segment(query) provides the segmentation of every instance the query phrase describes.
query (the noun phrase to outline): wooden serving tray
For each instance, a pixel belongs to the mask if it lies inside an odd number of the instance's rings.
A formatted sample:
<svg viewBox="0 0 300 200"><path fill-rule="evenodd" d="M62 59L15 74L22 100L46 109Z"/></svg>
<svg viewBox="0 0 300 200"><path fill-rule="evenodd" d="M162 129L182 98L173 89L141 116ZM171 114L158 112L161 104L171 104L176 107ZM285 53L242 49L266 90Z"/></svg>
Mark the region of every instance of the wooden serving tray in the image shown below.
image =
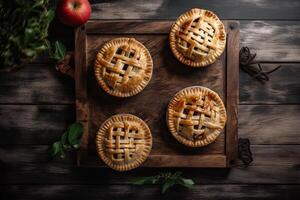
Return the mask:
<svg viewBox="0 0 300 200"><path fill-rule="evenodd" d="M237 145L238 92L239 68L239 23L235 21L223 21L227 31L227 46L221 57L213 64L207 67L195 69L185 66L175 59L169 47L168 35L173 21L125 21L89 21L84 26L77 28L75 39L75 60L76 68L75 72L76 92L76 119L84 125L85 131L81 143L81 148L78 155L78 165L83 166L106 166L98 157L95 148L95 136L99 127L106 119L115 114L122 113L129 113L135 115L144 120L152 131L153 141L152 152L142 167L229 167L236 157ZM223 100L226 106L228 119L224 132L210 145L198 149L188 148L177 142L169 132L166 123L166 109L167 105L176 92L186 87L195 85L205 86L217 92ZM107 95L99 86L94 76L94 61L97 52L105 42L118 37L133 37L144 44L150 52L153 60L153 76L147 87L140 93L134 97L122 99Z"/></svg>

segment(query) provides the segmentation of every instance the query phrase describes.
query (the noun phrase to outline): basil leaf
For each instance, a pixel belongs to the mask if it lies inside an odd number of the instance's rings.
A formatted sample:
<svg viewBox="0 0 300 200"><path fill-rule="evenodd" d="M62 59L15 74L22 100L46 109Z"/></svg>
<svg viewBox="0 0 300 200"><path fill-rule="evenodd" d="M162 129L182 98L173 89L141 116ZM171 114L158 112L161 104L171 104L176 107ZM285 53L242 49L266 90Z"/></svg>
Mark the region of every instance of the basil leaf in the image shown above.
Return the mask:
<svg viewBox="0 0 300 200"><path fill-rule="evenodd" d="M60 152L60 158L64 159L66 156L65 152L62 150Z"/></svg>
<svg viewBox="0 0 300 200"><path fill-rule="evenodd" d="M31 42L34 36L34 34L33 29L29 28L27 28L25 29L24 38L24 43L25 45Z"/></svg>
<svg viewBox="0 0 300 200"><path fill-rule="evenodd" d="M175 172L172 176L172 178L176 179L180 177L182 174L182 172L180 171Z"/></svg>
<svg viewBox="0 0 300 200"><path fill-rule="evenodd" d="M54 18L55 14L55 12L53 10L49 10L46 15L47 16L47 20L49 24Z"/></svg>
<svg viewBox="0 0 300 200"><path fill-rule="evenodd" d="M131 184L138 185L142 185L152 183L155 178L155 176L150 176L146 177L141 177L137 178L130 182Z"/></svg>
<svg viewBox="0 0 300 200"><path fill-rule="evenodd" d="M175 181L170 179L166 181L163 185L162 189L162 193L164 193L170 188L175 185Z"/></svg>
<svg viewBox="0 0 300 200"><path fill-rule="evenodd" d="M52 158L55 157L58 153L62 151L62 145L60 141L58 141L54 143L51 145L50 153L50 157Z"/></svg>
<svg viewBox="0 0 300 200"><path fill-rule="evenodd" d="M61 42L57 41L56 41L54 45L55 49L53 54L53 58L57 60L58 61L63 60L64 57L66 52L66 48L65 47Z"/></svg>
<svg viewBox="0 0 300 200"><path fill-rule="evenodd" d="M80 145L80 140L78 140L75 145L74 143L72 146L74 149L79 149Z"/></svg>
<svg viewBox="0 0 300 200"><path fill-rule="evenodd" d="M61 137L61 142L64 146L65 145L68 137L68 132L64 132L62 136Z"/></svg>
<svg viewBox="0 0 300 200"><path fill-rule="evenodd" d="M80 140L83 133L83 126L79 123L75 123L71 125L68 130L68 140L69 144L74 145L80 145Z"/></svg>
<svg viewBox="0 0 300 200"><path fill-rule="evenodd" d="M180 184L185 187L190 188L192 188L194 185L194 181L191 179L189 179L181 178L179 184Z"/></svg>

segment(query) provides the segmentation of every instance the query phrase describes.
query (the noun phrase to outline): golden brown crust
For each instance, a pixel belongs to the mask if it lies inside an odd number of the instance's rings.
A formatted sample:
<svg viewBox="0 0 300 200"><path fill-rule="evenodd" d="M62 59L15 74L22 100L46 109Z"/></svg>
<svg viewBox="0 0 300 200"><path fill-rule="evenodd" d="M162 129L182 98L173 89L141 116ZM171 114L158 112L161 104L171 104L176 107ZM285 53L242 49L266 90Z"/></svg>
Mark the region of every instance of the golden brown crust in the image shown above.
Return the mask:
<svg viewBox="0 0 300 200"><path fill-rule="evenodd" d="M127 171L135 168L141 165L147 158L151 150L152 146L152 137L151 132L149 128L145 122L139 118L133 115L129 114L119 114L111 117L104 122L100 127L98 132L96 136L96 147L99 157L111 168L118 171Z"/></svg>
<svg viewBox="0 0 300 200"><path fill-rule="evenodd" d="M95 75L98 82L103 89L105 91L109 94L118 97L129 97L137 94L143 90L149 82L152 76L153 65L151 56L149 52L144 45L139 42L133 38L116 38L104 44L104 45L97 54L95 64Z"/></svg>
<svg viewBox="0 0 300 200"><path fill-rule="evenodd" d="M170 102L168 106L167 115L167 121L168 127L173 136L180 142L185 145L191 147L200 147L205 146L213 142L219 135L222 131L225 125L226 121L226 112L225 107L221 99L218 94L211 90L207 88L199 86L192 86L184 89L178 92Z"/></svg>
<svg viewBox="0 0 300 200"><path fill-rule="evenodd" d="M225 29L223 23L219 19L213 12L206 10L194 8L180 16L173 25L171 29L170 36L170 46L173 53L178 60L184 64L193 67L201 67L206 66L215 62L217 58L221 55L225 48L226 42L226 34Z"/></svg>

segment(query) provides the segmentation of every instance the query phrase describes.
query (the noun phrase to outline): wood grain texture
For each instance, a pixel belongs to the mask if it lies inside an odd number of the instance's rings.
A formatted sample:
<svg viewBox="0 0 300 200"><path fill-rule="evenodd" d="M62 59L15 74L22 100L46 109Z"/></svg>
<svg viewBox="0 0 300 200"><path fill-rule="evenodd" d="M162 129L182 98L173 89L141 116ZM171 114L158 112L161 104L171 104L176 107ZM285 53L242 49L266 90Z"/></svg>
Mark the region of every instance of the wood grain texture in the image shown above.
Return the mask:
<svg viewBox="0 0 300 200"><path fill-rule="evenodd" d="M16 72L8 74L0 74L0 103L3 104L74 104L74 81L71 79L60 74L54 70L54 66L50 64L32 64ZM242 71L240 71L240 104L300 104L300 81L299 77L300 71L300 64L296 63L275 63L277 64L262 63L263 69L267 71L275 68L276 66L280 65L283 67L270 75L270 80L264 84L254 80L249 75Z"/></svg>
<svg viewBox="0 0 300 200"><path fill-rule="evenodd" d="M77 54L76 69L76 96L77 120L81 121L85 119L84 123L87 131L80 142L85 145L81 148L95 153L95 146L94 139L100 125L108 118L114 114L119 113L129 113L141 117L150 127L153 138L153 143L151 152L149 158L143 166L152 167L224 167L229 166L229 161L236 159L237 138L238 77L239 37L239 24L233 21L224 21L228 38L226 49L225 53L213 64L206 68L192 69L184 66L177 60L174 57L170 50L168 37L171 24L167 22L131 21L90 21L83 26L78 28L76 32L76 44L75 54ZM165 112L167 105L174 94L186 87L194 86L199 85L210 88L219 94L227 106L227 116L228 114L227 128L221 136L217 138L216 142L197 150L187 148L175 141L173 137L168 133L168 129L165 123ZM100 87L95 79L94 72L95 57L102 45L113 38L120 37L120 33L124 37L133 37L144 44L151 54L153 62L153 75L152 79L145 89L140 93L132 98L120 99L107 95ZM84 153L79 156L80 165L88 166L83 161ZM199 155L199 159L195 159L195 155ZM93 166L100 163L96 162L90 166ZM99 158L95 155L94 160ZM159 96L159 98L152 98L155 96ZM105 30L104 27L110 27ZM191 156L186 158L183 156Z"/></svg>
<svg viewBox="0 0 300 200"><path fill-rule="evenodd" d="M0 120L0 127L1 137L0 144L44 144L49 144L59 139L64 130L68 127L69 124L75 122L75 108L71 105L67 106L63 105L25 105L0 105L0 118L3 120Z"/></svg>
<svg viewBox="0 0 300 200"><path fill-rule="evenodd" d="M255 159L249 167L245 167L239 161L238 165L230 169L190 169L184 168L178 169L173 169L139 168L129 172L117 173L111 169L103 168L87 168L74 166L75 160L74 154L68 154L68 159L64 160L57 158L51 161L48 158L48 145L22 145L17 146L5 145L1 145L0 148L0 176L1 174L0 184L56 184L54 183L66 184L127 184L133 179L140 176L148 176L156 174L162 171L172 171L181 170L186 177L193 178L197 184L281 184L300 184L300 176L299 172L300 162L299 158L300 156L300 145L252 145L251 148Z"/></svg>
<svg viewBox="0 0 300 200"><path fill-rule="evenodd" d="M75 121L75 105L0 105L0 116L6 120L0 120L0 127L1 137L0 144L11 144L15 145L20 144L49 144L58 139L69 124ZM298 132L300 128L299 122L300 114L300 105L240 105L239 110L239 137L246 138L250 138L252 144L300 144L300 140ZM199 151L205 151L205 148Z"/></svg>
<svg viewBox="0 0 300 200"><path fill-rule="evenodd" d="M72 158L65 161L54 160L50 163L47 159L47 152L48 146L40 145L17 145L21 144L48 144L59 138L62 132L74 119L74 105L66 106L8 105L4 104L62 104L74 104L74 89L72 82L63 77L58 77L49 63L54 62L43 55L36 62L42 64L41 68L30 65L18 72L7 75L0 75L0 129L1 135L0 146L0 199L120 199L135 199L139 197L145 199L276 199L299 199L299 154L300 150L298 145L290 144L300 144L298 135L299 125L299 107L295 105L272 105L268 106L248 105L240 105L240 132L243 137L250 137L252 146L255 161L248 168L236 167L230 171L217 169L189 170L184 170L184 174L188 177L195 177L197 184L196 188L191 191L177 188L163 197L157 187L135 187L126 185L132 178L147 175L152 175L162 170L143 169L123 174L119 174L107 169L101 172L97 169L75 168ZM118 0L112 1L92 0L93 8L92 18L113 19L119 18L128 19L159 18L174 19L181 13L193 7L201 7L209 9L216 13L223 19L243 19L241 23L241 46L247 45L256 50L260 61L275 62L299 62L300 42L299 36L300 26L300 21L285 21L289 19L299 19L299 0L282 1L278 0L240 0L184 1L163 0L145 1ZM252 82L248 75L241 73L240 81L241 85L240 104L299 104L299 80L298 63L290 64L285 63L283 68L271 75L271 81L263 85ZM50 39L63 41L70 51L74 49L74 36L72 28L67 28L56 21L51 28ZM244 19L257 19L263 21L249 21ZM2 185L4 184L30 184L28 185ZM270 68L278 64L271 64L266 67ZM51 0L52 5L58 0Z"/></svg>
<svg viewBox="0 0 300 200"><path fill-rule="evenodd" d="M262 62L266 61L271 62L300 62L300 21L255 21L247 23L241 22L241 46L248 46L252 51L257 53L257 60Z"/></svg>
<svg viewBox="0 0 300 200"><path fill-rule="evenodd" d="M74 104L74 86L71 79L60 75L54 70L53 64L41 64L33 65L31 64L16 72L7 74L1 74L0 83L0 104L13 104L17 103L22 104L38 104L42 103L47 104ZM266 21L243 22L241 24L241 47L246 45L257 49L258 59L274 62L280 62L284 61L288 62L295 61L299 62L300 48L300 23L296 21L292 22ZM240 80L241 84L240 95L240 103L244 104L266 103L279 103L283 104L288 103L299 103L298 89L299 87L298 68L298 64L292 64L278 63L283 64L283 68L271 75L271 81L262 86L258 83L253 84L248 76L242 73ZM73 38L64 36L64 41ZM40 62L45 62L45 58L37 61ZM273 68L269 64L266 69ZM256 29L260 30L259 35Z"/></svg>
<svg viewBox="0 0 300 200"><path fill-rule="evenodd" d="M265 20L257 21L252 21L246 20L241 22L241 46L248 46L255 50L258 53L257 58L259 61L278 62L299 62L300 42L300 21L263 21ZM67 46L69 50L74 50L74 35L70 29L65 27L59 23L55 22L59 28L53 30L50 36L50 40L56 40L60 38ZM34 62L50 62L50 60L44 56ZM142 30L141 27L137 27L130 23L128 32L133 29ZM101 31L106 32L112 28L109 26L105 26L107 27L97 30ZM167 21L162 21L162 23L173 23L175 20L165 20ZM153 31L161 31L161 27L153 27ZM144 19L142 18L135 18L138 19Z"/></svg>
<svg viewBox="0 0 300 200"><path fill-rule="evenodd" d="M300 195L299 193L300 185L217 185L198 185L191 189L182 188L176 187L162 196L160 187L156 186L138 187L138 186L102 185L91 185L87 186L73 185L45 185L41 186L35 185L16 185L14 186L0 186L0 190L5 191L0 194L0 198L4 200L17 199L27 200L28 199L54 199L59 200L70 199L79 200L84 199L95 200L127 199L125 200L138 199L152 200L155 199L180 199L184 200L205 199L221 200L234 199L270 199L293 200L298 200Z"/></svg>
<svg viewBox="0 0 300 200"><path fill-rule="evenodd" d="M267 62L299 62L300 46L300 25L299 21L249 21L241 21L241 46L247 46L257 53L256 61ZM168 34L170 29L169 28L174 21L162 21L147 23L137 22L133 20L126 20L121 23L117 24L109 20L100 25L97 21L91 21L91 23L87 24L87 32L91 33L108 34L116 33L121 34L125 33L128 34L138 33L149 34ZM123 29L124 25L128 28Z"/></svg>
<svg viewBox="0 0 300 200"><path fill-rule="evenodd" d="M31 104L33 103L38 104L67 104L74 103L74 81L70 78L62 75L56 71L54 65L50 64L47 65L43 64L35 64L33 65L29 65L24 68L12 73L4 73L0 74L0 104Z"/></svg>
<svg viewBox="0 0 300 200"><path fill-rule="evenodd" d="M188 1L160 0L146 1L148 0L135 1L127 0L119 1L121 0L113 1L103 1L95 0L91 2L93 12L91 18L94 19L175 19L182 13L194 7L203 8L213 11L222 19L300 19L299 13L298 11L300 7L299 1L295 0L282 1L278 0L238 0L240 1L232 0L224 0L221 2L217 0L203 1L192 0Z"/></svg>
<svg viewBox="0 0 300 200"><path fill-rule="evenodd" d="M299 133L300 125L299 121L300 117L300 105L280 105L276 106L272 105L252 105L246 106L240 106L239 125L239 137L249 138L252 144L300 144L300 140Z"/></svg>
<svg viewBox="0 0 300 200"><path fill-rule="evenodd" d="M239 65L240 33L239 28L240 24L237 22L229 22L227 32L227 36L226 69L227 67L226 74L226 103L225 101L227 115L226 132L226 144L225 148L226 150L227 167L234 163L238 155L238 148L237 150L238 142L238 115L239 93Z"/></svg>
<svg viewBox="0 0 300 200"><path fill-rule="evenodd" d="M281 65L281 68L269 75L270 80L263 84L257 81L247 74L240 69L240 104L300 104L300 80L299 76L300 72L300 64L296 63L283 63L269 64L263 63L262 66L264 71L269 71L276 68L277 66Z"/></svg>

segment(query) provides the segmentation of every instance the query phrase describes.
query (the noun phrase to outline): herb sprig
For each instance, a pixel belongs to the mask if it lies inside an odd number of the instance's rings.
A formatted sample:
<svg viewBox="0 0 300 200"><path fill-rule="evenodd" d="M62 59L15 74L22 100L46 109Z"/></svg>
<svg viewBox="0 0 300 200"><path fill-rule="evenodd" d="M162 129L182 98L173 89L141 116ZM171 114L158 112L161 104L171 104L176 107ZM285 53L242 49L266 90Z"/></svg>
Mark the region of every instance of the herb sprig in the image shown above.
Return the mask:
<svg viewBox="0 0 300 200"><path fill-rule="evenodd" d="M162 189L161 192L164 193L169 189L175 185L180 185L187 188L192 188L194 185L194 181L191 179L184 178L182 175L182 172L178 171L174 173L167 172L169 173L161 173L157 175L153 176L140 177L131 181L131 184L137 185L154 184L158 184L162 185Z"/></svg>
<svg viewBox="0 0 300 200"><path fill-rule="evenodd" d="M49 41L46 41L47 48L49 53L49 56L57 62L59 62L63 60L65 56L66 52L66 48L63 43L62 43L58 41L54 41L56 42L52 45Z"/></svg>
<svg viewBox="0 0 300 200"><path fill-rule="evenodd" d="M82 136L83 132L83 126L79 123L72 123L68 128L66 132L64 132L59 141L54 142L51 146L50 151L50 157L53 158L58 155L61 157L59 158L65 158L66 154L66 151L75 150L79 148L80 146L80 140Z"/></svg>
<svg viewBox="0 0 300 200"><path fill-rule="evenodd" d="M0 36L1 40L0 45L0 70L10 71L15 68L22 66L23 63L29 62L36 58L40 53L46 50L46 39L48 35L49 24L53 19L55 15L54 11L50 9L48 11L48 0L36 0L32 1L22 0L11 0L9 1L1 1L0 12L1 25L0 28Z"/></svg>

